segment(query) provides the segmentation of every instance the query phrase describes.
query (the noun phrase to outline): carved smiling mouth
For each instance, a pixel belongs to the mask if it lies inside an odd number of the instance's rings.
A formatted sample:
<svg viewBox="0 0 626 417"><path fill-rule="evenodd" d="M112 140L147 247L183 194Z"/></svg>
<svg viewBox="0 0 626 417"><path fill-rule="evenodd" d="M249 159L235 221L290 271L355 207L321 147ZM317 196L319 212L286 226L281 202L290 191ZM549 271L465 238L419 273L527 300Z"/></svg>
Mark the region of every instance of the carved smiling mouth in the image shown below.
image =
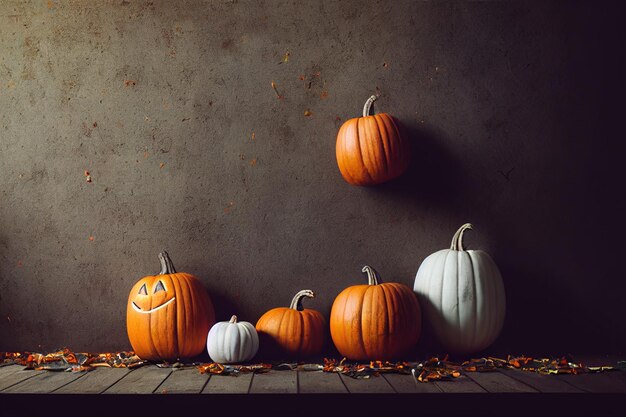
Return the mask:
<svg viewBox="0 0 626 417"><path fill-rule="evenodd" d="M138 312L146 314L151 313L160 309L166 306L171 303L175 300L175 296L173 298L164 303L159 306L149 310L144 310L140 309L138 305L133 301L132 304L133 309Z"/></svg>

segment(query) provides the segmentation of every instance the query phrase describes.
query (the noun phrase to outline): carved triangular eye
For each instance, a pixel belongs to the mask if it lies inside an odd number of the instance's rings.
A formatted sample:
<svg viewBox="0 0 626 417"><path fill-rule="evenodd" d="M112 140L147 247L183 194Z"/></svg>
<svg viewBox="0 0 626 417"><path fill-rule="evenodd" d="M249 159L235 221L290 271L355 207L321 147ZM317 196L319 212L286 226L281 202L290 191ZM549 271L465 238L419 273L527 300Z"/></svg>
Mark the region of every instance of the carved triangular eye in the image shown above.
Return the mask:
<svg viewBox="0 0 626 417"><path fill-rule="evenodd" d="M156 293L160 291L164 291L166 290L162 282L160 281L158 281L155 287L154 293Z"/></svg>
<svg viewBox="0 0 626 417"><path fill-rule="evenodd" d="M147 295L147 288L145 284L143 284L140 288L138 294L145 295Z"/></svg>

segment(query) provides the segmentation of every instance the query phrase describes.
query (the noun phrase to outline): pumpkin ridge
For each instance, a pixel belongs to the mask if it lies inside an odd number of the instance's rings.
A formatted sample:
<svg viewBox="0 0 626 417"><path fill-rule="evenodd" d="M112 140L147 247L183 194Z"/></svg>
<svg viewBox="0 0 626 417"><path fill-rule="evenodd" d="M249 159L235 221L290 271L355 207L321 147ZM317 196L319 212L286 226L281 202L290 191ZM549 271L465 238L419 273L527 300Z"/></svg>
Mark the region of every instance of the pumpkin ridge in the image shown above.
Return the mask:
<svg viewBox="0 0 626 417"><path fill-rule="evenodd" d="M384 331L384 345L382 349L387 352L393 350L393 332L396 331L394 318L395 314L393 313L394 309L389 307L397 307L397 304L395 304L394 297L391 296L390 292L393 292L393 287L384 283L379 286L383 296L384 304L384 309L379 306L386 314L383 314L385 322Z"/></svg>
<svg viewBox="0 0 626 417"><path fill-rule="evenodd" d="M299 338L298 349L297 347L297 352L302 352L302 347L304 339L307 337L307 334L305 326L304 319L303 315L304 309L302 311L298 311L299 326L301 334Z"/></svg>
<svg viewBox="0 0 626 417"><path fill-rule="evenodd" d="M369 339L369 335L373 334L372 330L373 320L371 320L373 307L372 297L373 291L369 290L375 290L377 286L368 286L364 291L360 305L361 328L360 337L363 351L367 357L371 357L372 355L369 348L372 344ZM365 339L366 334L368 338L367 343ZM367 325L367 330L364 326L365 322ZM366 311L366 302L368 308Z"/></svg>
<svg viewBox="0 0 626 417"><path fill-rule="evenodd" d="M401 287L395 283L390 283L389 289L393 291L394 295L394 299L399 300L398 305L398 309L400 312L400 314L396 314L391 317L398 316L406 318L407 317L411 317L411 312L406 303L406 301ZM410 328L410 323L406 322L394 323L399 325L394 329L396 334L402 334L407 333ZM393 321L397 321L397 319Z"/></svg>
<svg viewBox="0 0 626 417"><path fill-rule="evenodd" d="M281 325L281 330L279 335L281 344L285 343L287 353L290 354L294 351L293 347L294 343L293 342L294 336L297 332L293 330L295 316L291 313L291 309L287 309L284 314L285 315L284 328Z"/></svg>
<svg viewBox="0 0 626 417"><path fill-rule="evenodd" d="M389 136L397 138L397 142L392 141L394 148L393 156L394 160L398 164L394 164L395 168L394 177L401 175L407 167L409 162L410 152L409 145L404 135L400 130L394 118L390 115L385 113L380 116L386 116L384 121L387 126L388 132L393 131L394 135ZM387 124L388 122L392 129Z"/></svg>
<svg viewBox="0 0 626 417"><path fill-rule="evenodd" d="M376 116L369 116L362 119L364 130L367 134L365 137L365 141L367 148L367 153L370 159L372 177L377 184L384 181L386 177L386 162L384 153L384 149L382 149L382 133L379 128Z"/></svg>
<svg viewBox="0 0 626 417"><path fill-rule="evenodd" d="M204 344L203 341L204 324L208 318L208 312L203 311L203 303L199 295L201 291L206 291L197 278L190 274L182 273L178 276L181 287L184 287L190 300L185 309L185 327L184 332L177 332L179 336L177 343L178 354L183 357L195 356L201 352ZM186 337L180 337L181 333L186 334Z"/></svg>
<svg viewBox="0 0 626 417"><path fill-rule="evenodd" d="M239 348L237 352L239 358L244 358L248 356L249 352L250 346L241 342L244 340L249 340L248 335L248 331L247 326L235 324L237 332L237 336L239 340Z"/></svg>
<svg viewBox="0 0 626 417"><path fill-rule="evenodd" d="M377 182L371 174L368 165L364 156L364 151L362 142L364 142L362 138L364 133L363 130L363 126L362 119L358 117L357 122L357 143L362 164L363 168L363 171L371 183L372 182ZM367 145L366 147L366 154L367 152Z"/></svg>
<svg viewBox="0 0 626 417"><path fill-rule="evenodd" d="M343 309L340 311L341 313L339 316L341 321L345 315L345 314L349 300L348 293L352 290L348 290L348 292L343 295L344 301L343 305ZM341 336L340 341L341 339L341 344L345 344L345 340L350 340L348 330L349 332L349 327L342 324L341 328L342 326L343 333Z"/></svg>
<svg viewBox="0 0 626 417"><path fill-rule="evenodd" d="M495 314L492 314L494 318L493 328L492 341L496 341L495 340L501 330L501 326L498 325L501 321L498 314L495 313L498 311L498 304L494 304L493 309ZM490 261L489 263L491 271L490 277L499 275L499 271L497 271L497 266L490 257ZM492 283L494 291L494 299L499 300L498 293L499 283L502 283L494 279ZM484 252L483 256L490 256Z"/></svg>
<svg viewBox="0 0 626 417"><path fill-rule="evenodd" d="M353 184L363 184L363 165L362 154L360 150L360 145L358 135L358 119L355 118L348 121L347 124L346 130L342 139L343 147L343 156L344 166L349 175L353 180ZM348 149L351 147L355 149L359 148L359 152L352 152ZM357 172L353 172L356 168Z"/></svg>
<svg viewBox="0 0 626 417"><path fill-rule="evenodd" d="M402 138L398 130L393 122L393 118L389 115L384 113L379 115L381 121L385 128L386 135L388 139L389 151L389 163L392 168L389 170L388 174L392 179L400 175L404 170L405 162L404 164ZM398 138L395 140L392 138Z"/></svg>
<svg viewBox="0 0 626 417"><path fill-rule="evenodd" d="M186 333L191 330L187 324L187 314L186 307L187 303L180 303L176 302L176 320L173 320L174 328L174 333L176 356L186 356L188 349L185 338L190 336ZM185 274L174 274L170 276L173 285L174 285L176 294L182 294L185 300L190 299L191 306L194 306L196 301L191 294L195 291L187 291L190 285ZM191 336L195 338L195 335Z"/></svg>
<svg viewBox="0 0 626 417"><path fill-rule="evenodd" d="M448 260L453 251L448 251L445 256L443 268L441 292L440 311L446 311L448 306L444 304L444 300L450 297L444 296L450 292L446 289L450 286L451 279L448 273L448 267L449 263ZM449 316L444 314L443 317L443 321L445 325L449 326ZM444 332L443 334L445 338L449 340L450 336Z"/></svg>
<svg viewBox="0 0 626 417"><path fill-rule="evenodd" d="M242 345L241 340L241 336L239 331L239 327L235 323L234 326L232 326L228 325L226 329L232 333L234 329L234 336L230 336L235 338L234 339L234 347L228 351L229 357L229 361L232 361L234 359L232 353L236 352L241 358L241 349ZM235 328L231 330L231 326ZM226 340L226 336L224 339Z"/></svg>
<svg viewBox="0 0 626 417"><path fill-rule="evenodd" d="M391 358L402 352L398 352L398 345L404 345L406 337L411 337L410 332L411 324L407 319L411 317L409 310L404 299L406 295L396 283L390 283L384 287L383 287L390 300L394 300L394 310L392 310L392 314L387 314L389 325L387 333L388 343L389 346L386 351L391 353Z"/></svg>
<svg viewBox="0 0 626 417"><path fill-rule="evenodd" d="M477 290L476 294L477 304L477 312L480 307L481 311L481 317L485 317L487 303L486 305L485 298L487 292L485 279L481 279L477 281ZM482 340L485 340L487 335L486 330L487 326L484 325L484 319L483 319L476 335L477 340L472 347L474 349L480 344ZM472 251L467 251L473 263L475 277L480 276L484 276L482 269L481 264L478 259L474 259L475 253Z"/></svg>
<svg viewBox="0 0 626 417"><path fill-rule="evenodd" d="M237 351L240 358L244 358L249 356L250 352L250 346L241 342L244 340L248 340L252 337L247 337L249 332L247 326L243 325L239 325L235 324L236 326L239 348Z"/></svg>
<svg viewBox="0 0 626 417"><path fill-rule="evenodd" d="M392 155L390 146L389 133L386 125L381 114L377 114L373 116L375 121L378 128L379 135L380 141L380 145L382 148L382 158L380 158L383 162L384 167L385 177L393 176L394 173L391 167L392 165L391 159Z"/></svg>
<svg viewBox="0 0 626 417"><path fill-rule="evenodd" d="M494 309L490 307L489 310L489 327L488 325L489 333L489 337L485 340L489 340L493 341L493 334L495 333L494 328L494 322L497 318L493 311ZM492 300L494 299L496 290L493 280L491 278L486 282L489 287L489 299ZM487 275L485 276L491 277L493 273L493 269L490 262L484 262L487 270Z"/></svg>
<svg viewBox="0 0 626 417"><path fill-rule="evenodd" d="M443 320L441 316L438 312L442 309L443 293L442 295L443 287L443 282L445 266L445 260L447 252L438 251L434 254L435 258L433 261L433 270L436 272L429 274L429 285L424 295L431 294L437 294L437 289L440 294L439 300L439 304L435 305L435 300L433 300L429 303L427 303L427 307L430 311L435 320L431 319L431 321L436 321L436 323L432 323L434 332L440 337L439 333L441 324L443 326ZM439 278L432 278L434 277L441 277Z"/></svg>
<svg viewBox="0 0 626 417"><path fill-rule="evenodd" d="M386 330L387 335L393 334L394 331L396 331L396 325L395 321L391 319L394 315L393 311L396 311L398 306L395 301L395 298L391 296L390 292L393 292L393 287L386 285L387 283L380 285L384 295L385 299L385 309L387 313L386 316L387 325Z"/></svg>
<svg viewBox="0 0 626 417"><path fill-rule="evenodd" d="M476 343L477 328L478 320L478 314L477 312L478 308L478 304L476 282L476 274L474 268L474 264L470 251L467 254L472 271L471 275L472 277L472 289L474 296L474 304L473 315L472 320L474 324L473 329L472 336L469 343L470 346L474 346Z"/></svg>
<svg viewBox="0 0 626 417"><path fill-rule="evenodd" d="M461 261L462 251L457 251L456 253L457 261L456 259L457 271L457 288L456 292L457 300L457 321L458 325L461 330L459 337L463 345L465 335L463 331L463 328L461 320L461 306L460 302L461 302L460 296L461 286Z"/></svg>
<svg viewBox="0 0 626 417"><path fill-rule="evenodd" d="M348 337L344 340L344 344L347 344L350 351L354 352L354 345L357 344L357 352L361 352L354 356L362 356L366 353L364 341L360 335L362 333L363 319L362 321L363 300L364 294L361 294L361 286L353 286L346 295L346 302L350 301L350 297L349 294L354 291L359 293L357 295L359 299L358 307L358 311L352 313L351 315L354 320L358 320L355 327L359 327L361 330L355 334L353 330L353 326L343 324L344 329L348 332Z"/></svg>
<svg viewBox="0 0 626 417"><path fill-rule="evenodd" d="M443 309L444 288L446 277L445 270L446 272L447 259L451 252L447 252L444 258L443 267L442 281L440 298L439 309ZM444 316L444 318L444 323L446 320Z"/></svg>
<svg viewBox="0 0 626 417"><path fill-rule="evenodd" d="M283 332L282 327L285 320L285 316L287 315L288 309L286 309L280 308L280 321L279 319L276 335L272 335L271 337L275 339L276 343L281 347L281 350L285 350L285 349L282 344L283 340L282 336Z"/></svg>
<svg viewBox="0 0 626 417"><path fill-rule="evenodd" d="M361 178L363 174L359 169L359 172L354 172L355 166L360 167L364 162L360 159L354 158L354 153L352 153L348 150L350 146L354 147L355 149L359 146L358 139L358 119L352 119L347 122L341 142L343 147L342 152L343 167L348 176L352 180L352 184L359 184L362 182Z"/></svg>
<svg viewBox="0 0 626 417"><path fill-rule="evenodd" d="M356 184L356 181L353 177L351 172L349 172L347 160L347 146L346 133L352 126L352 119L341 126L338 133L338 137L336 147L336 155L337 161L340 171L344 177L348 182L352 184Z"/></svg>
<svg viewBox="0 0 626 417"><path fill-rule="evenodd" d="M360 147L359 128L359 119L354 119L354 123L352 124L352 128L355 132L350 135L350 143L346 143L346 159L348 162L348 167L353 170L357 169L354 174L357 184L361 184L365 183L366 179L365 177L369 177L364 166L363 154ZM350 144L356 150L351 152L348 149Z"/></svg>

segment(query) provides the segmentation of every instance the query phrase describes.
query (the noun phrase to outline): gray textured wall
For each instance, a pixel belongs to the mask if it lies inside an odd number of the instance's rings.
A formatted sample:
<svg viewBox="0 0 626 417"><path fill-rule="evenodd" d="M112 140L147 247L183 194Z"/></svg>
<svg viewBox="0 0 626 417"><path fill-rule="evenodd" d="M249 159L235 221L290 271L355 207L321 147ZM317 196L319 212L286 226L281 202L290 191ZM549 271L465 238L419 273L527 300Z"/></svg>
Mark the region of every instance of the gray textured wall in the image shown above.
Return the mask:
<svg viewBox="0 0 626 417"><path fill-rule="evenodd" d="M615 10L584 3L317 2L249 1L176 2L157 1L67 2L53 1L1 1L0 19L0 350L49 349L67 345L76 350L126 349L125 309L129 288L140 277L158 271L157 251L167 247L178 269L199 275L214 299L220 320L234 313L253 323L268 308L287 305L295 291L310 287L319 297L306 305L328 314L334 296L346 286L364 282L359 267L370 263L387 279L412 285L419 264L430 252L447 247L456 228L469 220L476 230L467 234L468 247L488 250L502 269L508 297L508 313L503 334L493 349L514 352L547 351L620 350L626 341L624 326L615 324L615 317L624 317L624 242L618 236L624 201L617 142L623 135L617 128L616 81L623 72L623 35L616 30ZM375 188L353 188L342 180L335 162L335 137L342 120L359 115L364 100L373 93L381 94L375 110L390 112L406 126L415 149L412 169L401 180ZM283 100L270 87L273 80Z"/></svg>

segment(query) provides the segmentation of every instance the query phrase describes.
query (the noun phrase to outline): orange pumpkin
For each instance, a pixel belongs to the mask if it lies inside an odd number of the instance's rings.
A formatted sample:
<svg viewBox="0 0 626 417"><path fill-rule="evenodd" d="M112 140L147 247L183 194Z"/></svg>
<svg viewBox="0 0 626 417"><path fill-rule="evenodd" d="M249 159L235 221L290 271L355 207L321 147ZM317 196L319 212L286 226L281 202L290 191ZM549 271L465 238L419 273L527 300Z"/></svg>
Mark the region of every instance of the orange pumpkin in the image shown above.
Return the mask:
<svg viewBox="0 0 626 417"><path fill-rule="evenodd" d="M421 311L416 296L408 286L398 283L382 283L374 269L365 265L362 271L368 275L368 285L357 285L346 288L337 296L331 308L330 323L331 337L338 351L344 356L354 360L379 360L400 359L402 354L406 354L417 344L421 331Z"/></svg>
<svg viewBox="0 0 626 417"><path fill-rule="evenodd" d="M143 277L131 289L127 306L127 333L134 351L140 358L148 360L166 360L170 361L197 356L204 351L209 330L215 321L214 307L206 290L196 277L187 273L177 273L166 251L159 254L162 269L158 275Z"/></svg>
<svg viewBox="0 0 626 417"><path fill-rule="evenodd" d="M287 355L291 357L306 357L320 354L324 345L326 321L319 311L303 308L302 301L303 297L314 298L314 293L310 290L302 290L295 295L289 308L283 307L271 309L260 317L256 325L256 329L259 335L261 348L266 355L270 354Z"/></svg>
<svg viewBox="0 0 626 417"><path fill-rule="evenodd" d="M352 185L376 185L393 179L401 175L408 168L410 151L408 141L402 136L397 124L391 115L384 113L369 115L370 107L377 96L371 96L365 103L362 117L350 119L343 124L338 132L336 146L336 157L339 168L344 179Z"/></svg>

